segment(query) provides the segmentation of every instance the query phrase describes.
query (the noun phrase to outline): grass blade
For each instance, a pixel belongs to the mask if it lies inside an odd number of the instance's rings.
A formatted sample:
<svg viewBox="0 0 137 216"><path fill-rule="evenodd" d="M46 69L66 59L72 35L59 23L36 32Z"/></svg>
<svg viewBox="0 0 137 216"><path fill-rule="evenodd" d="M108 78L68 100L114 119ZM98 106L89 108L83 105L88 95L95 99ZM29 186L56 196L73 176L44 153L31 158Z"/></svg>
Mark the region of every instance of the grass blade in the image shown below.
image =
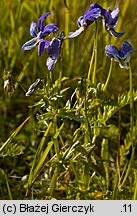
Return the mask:
<svg viewBox="0 0 137 216"><path fill-rule="evenodd" d="M20 131L25 124L30 118L30 115L20 126L16 129L6 141L1 147L0 150L0 154L2 152L5 147L11 143L16 136Z"/></svg>

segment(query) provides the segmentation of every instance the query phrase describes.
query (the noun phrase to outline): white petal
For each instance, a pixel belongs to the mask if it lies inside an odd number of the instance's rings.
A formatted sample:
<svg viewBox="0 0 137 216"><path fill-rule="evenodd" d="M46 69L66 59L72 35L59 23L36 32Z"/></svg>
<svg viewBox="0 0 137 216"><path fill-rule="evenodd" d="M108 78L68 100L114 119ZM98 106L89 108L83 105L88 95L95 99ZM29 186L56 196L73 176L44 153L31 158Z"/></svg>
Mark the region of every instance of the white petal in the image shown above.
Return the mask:
<svg viewBox="0 0 137 216"><path fill-rule="evenodd" d="M79 29L74 32L70 32L68 36L68 38L74 38L81 34L85 29L84 27L80 27Z"/></svg>

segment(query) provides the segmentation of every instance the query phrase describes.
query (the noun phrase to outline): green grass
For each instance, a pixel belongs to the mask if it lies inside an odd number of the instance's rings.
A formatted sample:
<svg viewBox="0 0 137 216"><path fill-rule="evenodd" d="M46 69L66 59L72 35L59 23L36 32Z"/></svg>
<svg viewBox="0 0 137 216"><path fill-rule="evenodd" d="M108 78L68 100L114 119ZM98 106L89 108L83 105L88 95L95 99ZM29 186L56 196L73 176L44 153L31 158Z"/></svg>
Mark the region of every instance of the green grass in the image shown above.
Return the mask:
<svg viewBox="0 0 137 216"><path fill-rule="evenodd" d="M33 21L37 22L38 18L47 11L51 11L51 15L45 20L45 23L57 23L61 31L64 31L66 35L77 28L77 20L89 6L94 1L86 1L78 0L72 1L68 0L64 1L56 0L45 1L11 0L0 0L0 7L1 20L0 25L0 69L1 73L0 86L0 120L1 124L0 137L0 199L7 199L110 199L137 199L137 148L136 150L137 136L136 104L137 98L137 77L136 68L137 62L136 53L137 35L136 0L97 1L97 3L106 8L120 7L120 11L117 31L126 31L125 35L118 39L113 37L103 29L101 20L88 27L79 37L64 41L61 56L51 74L48 70L45 65L47 57L47 52L43 53L42 57L37 57L37 47L29 51L22 51L21 47L25 42L31 38L29 31L30 23ZM111 60L105 56L104 51L105 45L112 44L120 47L123 41L128 41L133 45L134 51L131 56L131 70L122 70L116 62L111 65ZM10 81L15 84L10 96L3 90L3 74L5 69L10 75ZM26 98L25 93L28 88L38 78L44 79L34 95Z"/></svg>

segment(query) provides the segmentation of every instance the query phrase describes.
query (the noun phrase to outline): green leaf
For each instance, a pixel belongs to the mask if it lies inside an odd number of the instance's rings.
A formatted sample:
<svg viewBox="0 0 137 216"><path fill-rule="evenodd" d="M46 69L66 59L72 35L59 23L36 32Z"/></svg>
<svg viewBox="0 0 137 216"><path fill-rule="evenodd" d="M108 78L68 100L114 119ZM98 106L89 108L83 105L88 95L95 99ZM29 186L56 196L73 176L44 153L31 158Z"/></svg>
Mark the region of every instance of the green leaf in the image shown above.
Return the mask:
<svg viewBox="0 0 137 216"><path fill-rule="evenodd" d="M1 147L0 150L0 154L5 148L5 147L9 145L20 131L25 124L30 118L30 115L20 126L16 129L6 141Z"/></svg>
<svg viewBox="0 0 137 216"><path fill-rule="evenodd" d="M50 122L45 132L43 137L42 138L37 150L34 158L30 172L29 178L28 181L28 186L31 185L34 178L34 170L36 165L39 161L40 155L41 152L47 136L51 128L52 124L52 122Z"/></svg>
<svg viewBox="0 0 137 216"><path fill-rule="evenodd" d="M62 108L61 110L60 108L59 115L61 118L67 118L71 120L73 120L77 122L83 122L84 121L84 117L81 115L77 115L73 112L75 111L69 110Z"/></svg>
<svg viewBox="0 0 137 216"><path fill-rule="evenodd" d="M62 129L63 129L64 124L64 122L58 130L57 128L57 131L53 137L53 139L49 142L48 143L46 148L41 157L40 154L45 141L45 139L47 136L52 125L52 123L51 121L42 139L35 156L33 164L31 169L29 178L28 183L28 187L32 187L31 186L34 182L37 177L37 176L41 170L44 163L48 154L54 143L54 141L59 135Z"/></svg>

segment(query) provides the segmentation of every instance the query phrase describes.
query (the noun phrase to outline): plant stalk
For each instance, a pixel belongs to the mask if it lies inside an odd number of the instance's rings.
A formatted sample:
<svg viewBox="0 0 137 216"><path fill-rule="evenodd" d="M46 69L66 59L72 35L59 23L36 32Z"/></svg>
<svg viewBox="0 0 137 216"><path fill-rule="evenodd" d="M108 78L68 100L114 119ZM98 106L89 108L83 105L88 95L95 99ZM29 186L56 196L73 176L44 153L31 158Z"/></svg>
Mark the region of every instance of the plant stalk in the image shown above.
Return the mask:
<svg viewBox="0 0 137 216"><path fill-rule="evenodd" d="M111 61L108 75L105 83L104 86L103 90L105 91L108 85L112 71L113 60L111 58Z"/></svg>

